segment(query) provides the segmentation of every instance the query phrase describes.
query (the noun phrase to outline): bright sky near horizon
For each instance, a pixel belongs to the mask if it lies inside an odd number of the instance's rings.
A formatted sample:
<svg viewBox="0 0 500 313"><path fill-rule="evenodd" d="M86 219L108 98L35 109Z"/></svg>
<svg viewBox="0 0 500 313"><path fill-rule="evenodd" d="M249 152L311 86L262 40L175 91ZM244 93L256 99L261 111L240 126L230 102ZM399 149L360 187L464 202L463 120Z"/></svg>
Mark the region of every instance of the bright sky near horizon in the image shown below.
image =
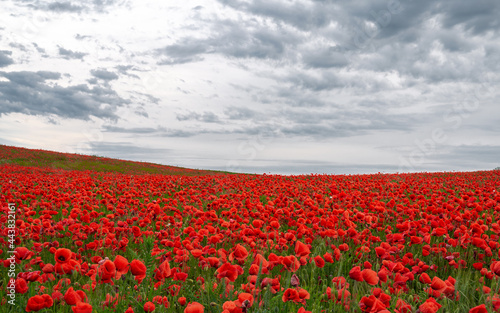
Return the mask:
<svg viewBox="0 0 500 313"><path fill-rule="evenodd" d="M83 1L3 0L0 15L0 144L145 161L186 167L256 173L300 174L319 173L345 174L391 172L488 170L500 166L500 2L495 0L448 0L444 1L378 0L333 1L323 0L208 0L200 1L104 0Z"/></svg>

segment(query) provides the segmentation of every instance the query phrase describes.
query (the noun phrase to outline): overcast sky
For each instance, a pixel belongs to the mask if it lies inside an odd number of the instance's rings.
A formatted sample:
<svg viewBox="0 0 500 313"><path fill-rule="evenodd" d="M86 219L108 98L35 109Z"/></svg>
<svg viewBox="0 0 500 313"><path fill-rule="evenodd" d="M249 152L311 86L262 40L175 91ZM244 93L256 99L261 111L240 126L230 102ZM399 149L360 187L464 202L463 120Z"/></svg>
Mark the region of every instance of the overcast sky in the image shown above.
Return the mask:
<svg viewBox="0 0 500 313"><path fill-rule="evenodd" d="M446 1L376 0L335 1L321 0L207 0L199 1L105 0L81 1L6 0L1 2L0 19L0 144L147 161L186 167L256 173L301 174L316 173L351 174L358 173L480 170L500 167L500 2L496 0L450 0Z"/></svg>

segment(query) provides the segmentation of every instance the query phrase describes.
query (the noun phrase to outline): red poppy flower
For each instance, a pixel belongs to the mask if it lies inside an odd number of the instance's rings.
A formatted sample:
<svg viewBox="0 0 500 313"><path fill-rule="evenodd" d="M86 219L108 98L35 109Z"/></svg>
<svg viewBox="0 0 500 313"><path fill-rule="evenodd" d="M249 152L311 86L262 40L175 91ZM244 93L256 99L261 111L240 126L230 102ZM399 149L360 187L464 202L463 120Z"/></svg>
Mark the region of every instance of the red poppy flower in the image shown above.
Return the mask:
<svg viewBox="0 0 500 313"><path fill-rule="evenodd" d="M338 276L333 278L332 277L332 282L337 290L341 289L345 287L348 288L349 286L349 285L344 277L340 276Z"/></svg>
<svg viewBox="0 0 500 313"><path fill-rule="evenodd" d="M15 283L15 292L18 293L23 294L27 292L28 290L28 286L26 280L22 278L18 278Z"/></svg>
<svg viewBox="0 0 500 313"><path fill-rule="evenodd" d="M341 251L347 251L349 250L349 246L348 245L344 243L344 244L339 245L338 249Z"/></svg>
<svg viewBox="0 0 500 313"><path fill-rule="evenodd" d="M325 260L320 256L315 256L314 259L314 261L317 267L319 268L323 268L325 264Z"/></svg>
<svg viewBox="0 0 500 313"><path fill-rule="evenodd" d="M360 266L356 266L352 268L349 273L349 277L357 281L363 281L363 277L362 275Z"/></svg>
<svg viewBox="0 0 500 313"><path fill-rule="evenodd" d="M106 260L103 264L99 266L99 275L102 283L108 283L112 281L110 280L116 276L116 268L114 262L110 261L111 260Z"/></svg>
<svg viewBox="0 0 500 313"><path fill-rule="evenodd" d="M209 264L211 267L215 268L219 267L221 262L219 258L213 257L209 257L205 259Z"/></svg>
<svg viewBox="0 0 500 313"><path fill-rule="evenodd" d="M139 227L135 226L134 227L133 225L132 230L134 237L140 237L142 234L141 229Z"/></svg>
<svg viewBox="0 0 500 313"><path fill-rule="evenodd" d="M270 264L265 258L265 257L260 254L256 254L256 255L253 262L251 263L257 265L259 268L262 267L262 271L263 273L267 273L267 268L268 268Z"/></svg>
<svg viewBox="0 0 500 313"><path fill-rule="evenodd" d="M432 280L431 284L431 288L436 291L441 292L447 287L446 282L439 278L440 277L435 276Z"/></svg>
<svg viewBox="0 0 500 313"><path fill-rule="evenodd" d="M256 219L253 222L252 220L252 225L256 228L261 228L264 223L262 220Z"/></svg>
<svg viewBox="0 0 500 313"><path fill-rule="evenodd" d="M298 287L297 286L297 290L300 298L303 303L305 303L305 300L310 299L310 293L306 290L302 288Z"/></svg>
<svg viewBox="0 0 500 313"><path fill-rule="evenodd" d="M481 238L477 237L473 237L472 240L472 244L477 247L482 249L486 249L488 246L485 240Z"/></svg>
<svg viewBox="0 0 500 313"><path fill-rule="evenodd" d="M51 297L51 296L45 294L43 295L36 295L28 299L27 305L26 308L26 312L38 311L52 306L53 305L53 301Z"/></svg>
<svg viewBox="0 0 500 313"><path fill-rule="evenodd" d="M258 275L259 273L259 266L258 266L255 264L251 264L250 268L249 269L249 274L252 275ZM266 272L268 272L267 270Z"/></svg>
<svg viewBox="0 0 500 313"><path fill-rule="evenodd" d="M242 307L243 303L245 303L245 301L249 301L247 302L249 303L247 307L251 307L253 305L254 301L252 294L248 293L241 293L238 295L238 299L235 302L235 303L238 307Z"/></svg>
<svg viewBox="0 0 500 313"><path fill-rule="evenodd" d="M469 312L470 313L488 313L487 309L485 305L486 304L482 304L480 305L470 309Z"/></svg>
<svg viewBox="0 0 500 313"><path fill-rule="evenodd" d="M413 311L413 307L401 299L398 299L396 303L396 312L399 313L412 313Z"/></svg>
<svg viewBox="0 0 500 313"><path fill-rule="evenodd" d="M362 278L365 281L370 285L374 285L378 284L379 280L379 277L377 276L377 272L374 271L370 269L366 268L361 272Z"/></svg>
<svg viewBox="0 0 500 313"><path fill-rule="evenodd" d="M437 236L442 236L447 233L446 229L442 228L443 227L439 227L435 228L432 232L432 235Z"/></svg>
<svg viewBox="0 0 500 313"><path fill-rule="evenodd" d="M165 261L161 263L159 267L155 270L155 279L159 280L157 281L162 281L166 278L171 276L171 269L168 261L166 259Z"/></svg>
<svg viewBox="0 0 500 313"><path fill-rule="evenodd" d="M270 267L272 268L273 267L277 264L280 264L283 257L279 256L278 256L274 253L270 253L268 257Z"/></svg>
<svg viewBox="0 0 500 313"><path fill-rule="evenodd" d="M129 264L128 260L124 257L120 255L116 255L115 259L113 262L115 266L116 270L116 277L115 277L117 280L121 278L121 276L129 272Z"/></svg>
<svg viewBox="0 0 500 313"><path fill-rule="evenodd" d="M70 305L75 305L79 302L83 301L84 297L83 299L81 292L83 291L78 292L73 289L73 287L70 287L66 292L64 295L64 299L67 304Z"/></svg>
<svg viewBox="0 0 500 313"><path fill-rule="evenodd" d="M295 252L296 256L300 257L304 256L308 256L311 252L308 246L305 244L299 241L297 241L295 247Z"/></svg>
<svg viewBox="0 0 500 313"><path fill-rule="evenodd" d="M276 293L281 290L280 279L282 277L278 276L277 278L271 278L267 277L263 278L262 282L261 283L261 288L263 288L266 286L271 286L271 293L275 294Z"/></svg>
<svg viewBox="0 0 500 313"><path fill-rule="evenodd" d="M421 313L436 313L441 307L442 306L438 303L437 303L435 299L431 297L432 298L428 298L424 303L419 306L419 309Z"/></svg>
<svg viewBox="0 0 500 313"><path fill-rule="evenodd" d="M184 310L184 313L204 313L204 306L201 304L197 302L192 302L191 304L190 302Z"/></svg>
<svg viewBox="0 0 500 313"><path fill-rule="evenodd" d="M126 309L124 313L134 313L134 311L132 307L128 307L127 310Z"/></svg>
<svg viewBox="0 0 500 313"><path fill-rule="evenodd" d="M295 256L291 255L292 256L287 256L282 258L281 263L284 267L287 270L291 272L296 272L300 267L300 263L298 259Z"/></svg>
<svg viewBox="0 0 500 313"><path fill-rule="evenodd" d="M58 302L62 301L64 299L64 295L60 292L58 291L54 291L51 295L51 296L53 300L53 301Z"/></svg>
<svg viewBox="0 0 500 313"><path fill-rule="evenodd" d="M419 244L423 243L423 239L422 237L414 236L410 236L411 244Z"/></svg>
<svg viewBox="0 0 500 313"><path fill-rule="evenodd" d="M45 305L46 308L51 307L52 307L53 303L53 300L51 296L47 294L43 294L42 297L44 299Z"/></svg>
<svg viewBox="0 0 500 313"><path fill-rule="evenodd" d="M54 256L56 262L61 264L69 262L69 261L72 257L72 253L71 250L64 248L59 248L61 249L57 249Z"/></svg>
<svg viewBox="0 0 500 313"><path fill-rule="evenodd" d="M48 263L43 266L42 271L44 273L53 273L55 270L54 266L52 264Z"/></svg>
<svg viewBox="0 0 500 313"><path fill-rule="evenodd" d="M231 252L228 258L232 262L235 258L240 264L244 263L245 260L248 256L248 252L245 247L244 247L239 244L237 244L233 252Z"/></svg>
<svg viewBox="0 0 500 313"><path fill-rule="evenodd" d="M186 304L186 300L188 300L184 297L179 297L178 299L178 303L182 306L184 306Z"/></svg>
<svg viewBox="0 0 500 313"><path fill-rule="evenodd" d="M130 268L131 272L135 277L135 278L140 284L142 281L146 276L146 267L144 263L138 260L132 260L134 261L130 262Z"/></svg>
<svg viewBox="0 0 500 313"><path fill-rule="evenodd" d="M327 253L324 254L323 257L325 261L330 263L334 263L334 262L332 254L327 252Z"/></svg>
<svg viewBox="0 0 500 313"><path fill-rule="evenodd" d="M383 292L381 288L375 288L372 290L372 294L379 300L387 307L389 307L390 306L391 296L388 295Z"/></svg>
<svg viewBox="0 0 500 313"><path fill-rule="evenodd" d="M41 310L45 308L45 302L42 296L36 295L28 299L27 305L26 308L26 312L37 311Z"/></svg>
<svg viewBox="0 0 500 313"><path fill-rule="evenodd" d="M153 312L156 308L155 304L149 301L145 303L143 308L144 310L144 312Z"/></svg>
<svg viewBox="0 0 500 313"><path fill-rule="evenodd" d="M220 279L226 277L232 282L234 282L238 276L238 268L235 266L229 263L224 263L221 267L217 269L217 278Z"/></svg>
<svg viewBox="0 0 500 313"><path fill-rule="evenodd" d="M186 280L188 276L188 274L183 272L176 272L173 276L173 280L176 281L182 281L182 282L186 281Z"/></svg>
<svg viewBox="0 0 500 313"><path fill-rule="evenodd" d="M203 254L202 250L198 249L193 249L189 252L194 256L192 257L198 258L203 255Z"/></svg>
<svg viewBox="0 0 500 313"><path fill-rule="evenodd" d="M235 303L235 301L225 301L222 307L224 313L242 313L242 311L241 307L237 306Z"/></svg>
<svg viewBox="0 0 500 313"><path fill-rule="evenodd" d="M21 261L29 259L34 255L34 252L31 251L25 247L16 247L14 251L15 251L16 259L17 261Z"/></svg>
<svg viewBox="0 0 500 313"><path fill-rule="evenodd" d="M378 312L382 310L386 309L386 307L382 301L381 301L373 295L369 296L371 297L362 297L359 303L359 305L360 309L364 312Z"/></svg>
<svg viewBox="0 0 500 313"><path fill-rule="evenodd" d="M491 263L490 268L492 272L499 276L500 276L500 261L495 261Z"/></svg>
<svg viewBox="0 0 500 313"><path fill-rule="evenodd" d="M73 313L92 313L93 308L90 304L82 302L79 302L74 306L72 308Z"/></svg>
<svg viewBox="0 0 500 313"><path fill-rule="evenodd" d="M65 262L56 262L56 264L54 268L56 273L59 274L68 274L81 269L80 264L75 260L70 258Z"/></svg>
<svg viewBox="0 0 500 313"><path fill-rule="evenodd" d="M432 280L431 279L427 273L422 273L419 278L419 281L424 284L431 284Z"/></svg>
<svg viewBox="0 0 500 313"><path fill-rule="evenodd" d="M346 289L347 287L341 289L337 289L337 294L336 296L331 294L332 289L329 286L327 289L327 297L333 300L338 304L342 304L346 306L348 306L350 302L351 293Z"/></svg>
<svg viewBox="0 0 500 313"><path fill-rule="evenodd" d="M285 302L292 301L296 302L300 302L301 300L300 296L297 290L295 289L290 288L286 289L282 297L282 301Z"/></svg>
<svg viewBox="0 0 500 313"><path fill-rule="evenodd" d="M103 307L106 307L115 308L118 303L119 299L119 294L116 294L114 297L112 296L108 293L107 295L106 293L106 298L104 302L102 304Z"/></svg>

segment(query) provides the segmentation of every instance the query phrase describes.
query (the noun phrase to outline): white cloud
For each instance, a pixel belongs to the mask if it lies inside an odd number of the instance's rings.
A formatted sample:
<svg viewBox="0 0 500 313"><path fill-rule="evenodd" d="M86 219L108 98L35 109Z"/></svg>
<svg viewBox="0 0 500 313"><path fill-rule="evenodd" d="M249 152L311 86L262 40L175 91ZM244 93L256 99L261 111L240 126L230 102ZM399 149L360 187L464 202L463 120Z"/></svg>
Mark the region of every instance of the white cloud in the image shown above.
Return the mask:
<svg viewBox="0 0 500 313"><path fill-rule="evenodd" d="M94 153L194 167L231 168L237 162L241 171L291 173L396 171L420 149L418 143L430 139L434 129L442 129L448 137L407 170L481 169L491 165L491 159L477 157L478 165L465 161L478 146L478 152L495 152L497 106L500 56L498 12L500 4L491 0L472 6L465 0L421 1L417 4L401 0L396 2L357 0L342 4L307 0L295 2L277 1L243 1L235 0L166 2L121 0L58 2L37 0L5 2L0 13L0 117L3 141L30 147L65 151L62 146ZM31 122L30 129L21 128L23 118ZM57 75L49 79L38 74L47 72ZM85 129L88 136L82 135L80 129Z"/></svg>

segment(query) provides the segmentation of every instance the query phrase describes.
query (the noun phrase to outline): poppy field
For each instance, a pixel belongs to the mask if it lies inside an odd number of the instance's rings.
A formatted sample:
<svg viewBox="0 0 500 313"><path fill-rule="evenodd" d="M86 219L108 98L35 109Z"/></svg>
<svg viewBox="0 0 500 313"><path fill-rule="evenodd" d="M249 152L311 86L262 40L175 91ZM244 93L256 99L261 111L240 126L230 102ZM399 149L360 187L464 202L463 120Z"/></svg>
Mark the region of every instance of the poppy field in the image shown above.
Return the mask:
<svg viewBox="0 0 500 313"><path fill-rule="evenodd" d="M500 192L500 171L361 175L313 175L293 176L177 171L175 175L57 168L53 166L29 166L4 161L0 166L0 200L2 229L0 239L0 312L222 312L226 313L249 312L422 312L500 312Z"/></svg>

